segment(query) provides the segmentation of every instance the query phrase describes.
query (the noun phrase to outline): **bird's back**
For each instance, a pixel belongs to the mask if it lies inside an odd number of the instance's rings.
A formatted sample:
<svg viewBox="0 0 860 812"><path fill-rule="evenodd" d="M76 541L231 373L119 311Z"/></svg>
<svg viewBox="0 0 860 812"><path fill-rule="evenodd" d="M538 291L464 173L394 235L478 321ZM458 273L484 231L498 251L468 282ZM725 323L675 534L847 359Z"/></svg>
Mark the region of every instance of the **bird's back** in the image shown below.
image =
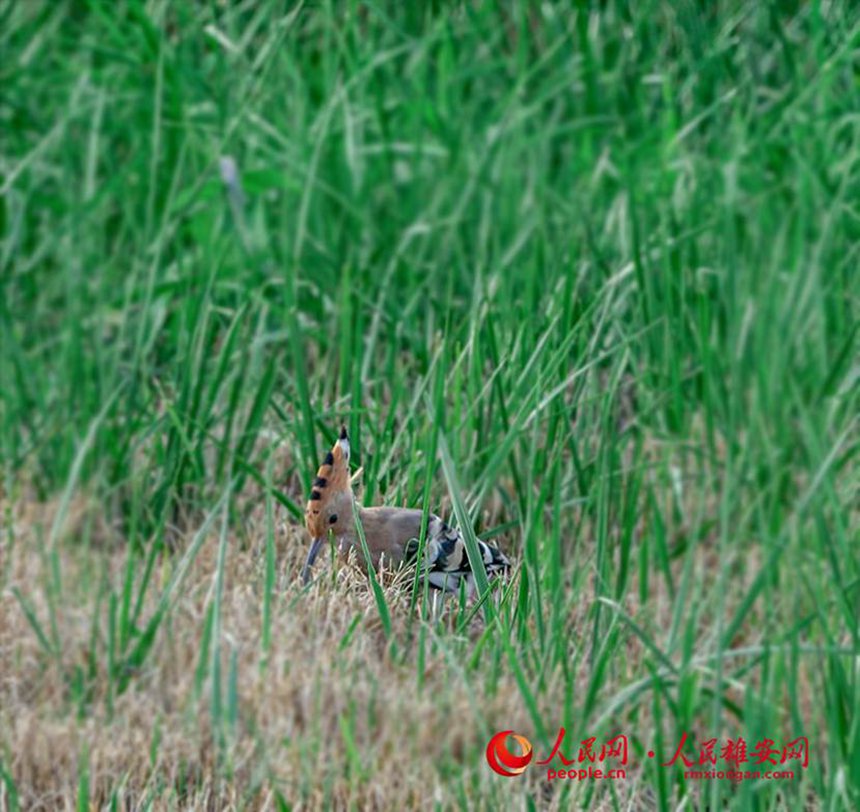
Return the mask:
<svg viewBox="0 0 860 812"><path fill-rule="evenodd" d="M374 567L378 569L381 558L387 564L395 567L411 561L417 555L421 524L422 510L388 507L374 507L360 509L361 522ZM474 591L475 583L463 536L459 530L452 528L436 515L429 514L422 561L431 586L447 591L458 591L461 580L465 580L468 592ZM478 539L478 549L488 578L508 571L511 563L498 548ZM362 562L364 556L356 538L350 542Z"/></svg>
<svg viewBox="0 0 860 812"><path fill-rule="evenodd" d="M399 566L406 560L410 540L419 538L422 512L416 509L389 507L360 508L360 517L362 526L374 566L378 567L383 556L384 562L390 566ZM357 538L351 543L357 548L358 560L363 562L363 555Z"/></svg>

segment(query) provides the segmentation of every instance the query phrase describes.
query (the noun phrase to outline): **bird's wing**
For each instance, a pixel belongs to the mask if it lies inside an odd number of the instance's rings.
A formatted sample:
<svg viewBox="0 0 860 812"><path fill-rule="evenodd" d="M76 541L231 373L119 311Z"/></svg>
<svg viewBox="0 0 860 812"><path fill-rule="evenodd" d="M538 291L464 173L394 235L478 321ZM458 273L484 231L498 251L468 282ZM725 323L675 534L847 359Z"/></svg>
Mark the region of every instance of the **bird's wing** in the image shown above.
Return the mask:
<svg viewBox="0 0 860 812"><path fill-rule="evenodd" d="M465 580L467 590L471 593L474 589L474 578L464 539L460 531L449 526L437 516L430 514L423 558L423 568L427 575L429 583L438 589L455 592L459 590L461 580ZM496 547L478 539L478 547L486 573L490 578L506 572L510 567L510 560ZM406 552L407 559L417 554L418 538L409 541Z"/></svg>

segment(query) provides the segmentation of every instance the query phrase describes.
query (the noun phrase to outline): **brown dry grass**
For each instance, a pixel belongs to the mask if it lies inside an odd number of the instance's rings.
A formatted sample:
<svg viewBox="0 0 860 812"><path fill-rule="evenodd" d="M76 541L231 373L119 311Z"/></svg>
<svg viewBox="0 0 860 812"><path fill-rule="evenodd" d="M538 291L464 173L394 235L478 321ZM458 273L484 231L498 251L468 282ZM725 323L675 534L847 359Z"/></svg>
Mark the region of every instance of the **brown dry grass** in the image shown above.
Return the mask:
<svg viewBox="0 0 860 812"><path fill-rule="evenodd" d="M122 695L110 700L103 665L104 628L92 631L98 593L102 580L119 593L128 554L119 543L84 549L68 538L57 545L64 600L55 610L61 653L54 659L42 649L13 592L25 594L42 623L49 617L46 558L33 553L52 511L31 503L15 507L16 542L4 546L3 590L0 599L0 643L4 665L0 689L0 717L7 768L17 786L23 809L74 808L82 758L88 762L91 799L100 808L118 786L129 809L151 796L155 808L275 808L276 793L307 809L349 808L372 809L418 808L435 799L447 805L456 803L433 763L441 753L481 781L480 759L488 737L503 725L523 726L526 720L510 706L517 687L507 672L493 687L469 682L455 661L469 641L455 639L444 623L430 635L421 688L417 685L415 650L400 658L391 657L366 581L354 569L342 568L333 579L324 573L305 595L295 579L305 550L303 534L290 526L278 533L278 581L272 621L272 646L263 669L261 595L263 580L262 525L247 528L251 544L230 540L221 608L223 680L233 656L237 665L238 721L222 745L211 721L211 682L199 692L194 685L206 609L211 599L217 563L217 536L207 539L189 572L170 618L145 666ZM84 671L92 660L97 669L83 714L76 710L68 683L77 665ZM388 587L396 636L405 640L409 613L404 589ZM88 510L79 500L70 512L69 526L74 530ZM166 558L156 569L155 580L165 578L171 562ZM150 589L146 617L154 610L156 590Z"/></svg>
<svg viewBox="0 0 860 812"><path fill-rule="evenodd" d="M58 503L41 504L23 487L14 501L6 499L0 599L0 719L3 759L25 809L72 809L79 792L83 764L91 802L99 809L115 798L120 808L219 809L376 809L458 808L473 791L500 808L526 808L529 802L550 810L585 804L594 809L613 808L609 792L586 797L587 784L570 787L566 796L533 769L514 781L496 778L483 762L486 742L498 729L532 729L511 664L484 656L476 670L465 668L487 631L479 619L458 635L449 606L435 624L410 613L408 593L397 580L385 583L398 650L389 648L367 581L355 568L321 566L312 588L303 591L297 577L307 547L304 531L280 517L276 536L277 570L268 656L262 654L265 516L256 508L242 527L229 530L221 605L220 688L195 674L212 660L201 653L201 641L214 594L218 560L217 527L201 546L143 668L132 676L127 691L116 697L106 670L107 594L120 595L129 552L114 528L104 524L95 502L74 498L53 551L45 548ZM589 615L596 593L595 578L586 570L571 586L581 597L566 623L576 685L589 686ZM640 604L635 573L622 608L665 646L674 605L663 582L652 575L647 602ZM601 687L601 698L609 700L643 677L647 652L637 636L625 632L619 640L626 656L614 659ZM551 731L561 723L565 678L535 663L539 711ZM720 568L741 562L716 560L712 543L700 543L693 554L695 600L713 593ZM157 562L145 600L142 625L153 612L192 530ZM655 721L648 701L612 712L611 725L653 741ZM654 797L634 760L627 779L612 788L632 809L653 808ZM44 651L15 593L23 595L44 627L55 616L59 653ZM235 667L236 723L213 722L213 696L226 702L231 664ZM729 597L743 594L761 562L748 556ZM739 643L752 645L766 634L755 611ZM713 640L713 619L704 614L699 625L700 649ZM735 702L758 683L755 669L729 695ZM680 580L684 560L672 561L673 579ZM670 539L683 534L683 525L666 527ZM670 741L674 732L664 719L663 732ZM87 683L83 701L75 680ZM63 595L52 611L51 594ZM800 693L812 696L810 683Z"/></svg>

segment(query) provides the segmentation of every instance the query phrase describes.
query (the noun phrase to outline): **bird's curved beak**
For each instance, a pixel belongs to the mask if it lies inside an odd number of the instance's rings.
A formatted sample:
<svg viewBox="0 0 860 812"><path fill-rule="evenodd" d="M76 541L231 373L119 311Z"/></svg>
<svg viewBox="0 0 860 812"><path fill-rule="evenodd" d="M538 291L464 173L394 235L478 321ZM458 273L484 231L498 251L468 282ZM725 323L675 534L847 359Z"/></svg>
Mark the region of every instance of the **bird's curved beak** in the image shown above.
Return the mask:
<svg viewBox="0 0 860 812"><path fill-rule="evenodd" d="M310 579L310 571L316 559L323 544L324 539L321 537L313 539L307 558L301 573L302 580L305 585L309 583Z"/></svg>

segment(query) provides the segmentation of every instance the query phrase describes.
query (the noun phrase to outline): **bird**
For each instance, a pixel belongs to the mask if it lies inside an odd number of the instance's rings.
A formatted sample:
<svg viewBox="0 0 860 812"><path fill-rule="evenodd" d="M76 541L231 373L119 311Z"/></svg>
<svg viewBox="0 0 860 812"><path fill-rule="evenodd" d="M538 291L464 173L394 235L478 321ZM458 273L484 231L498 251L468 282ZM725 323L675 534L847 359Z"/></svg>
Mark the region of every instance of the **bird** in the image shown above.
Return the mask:
<svg viewBox="0 0 860 812"><path fill-rule="evenodd" d="M311 580L311 570L326 541L331 540L341 557L347 557L354 549L356 560L366 572L366 559L356 527L356 514L361 524L373 569L378 571L383 565L394 568L417 564L422 510L387 506L371 507L359 506L353 493L349 471L350 443L346 428L342 427L338 438L317 471L305 512L306 525L312 541L301 575L306 586ZM444 593L458 593L462 582L469 597L475 595L476 583L462 533L434 514L429 514L422 559L420 566L430 586ZM479 539L476 544L488 579L505 576L510 572L511 562L497 547Z"/></svg>

